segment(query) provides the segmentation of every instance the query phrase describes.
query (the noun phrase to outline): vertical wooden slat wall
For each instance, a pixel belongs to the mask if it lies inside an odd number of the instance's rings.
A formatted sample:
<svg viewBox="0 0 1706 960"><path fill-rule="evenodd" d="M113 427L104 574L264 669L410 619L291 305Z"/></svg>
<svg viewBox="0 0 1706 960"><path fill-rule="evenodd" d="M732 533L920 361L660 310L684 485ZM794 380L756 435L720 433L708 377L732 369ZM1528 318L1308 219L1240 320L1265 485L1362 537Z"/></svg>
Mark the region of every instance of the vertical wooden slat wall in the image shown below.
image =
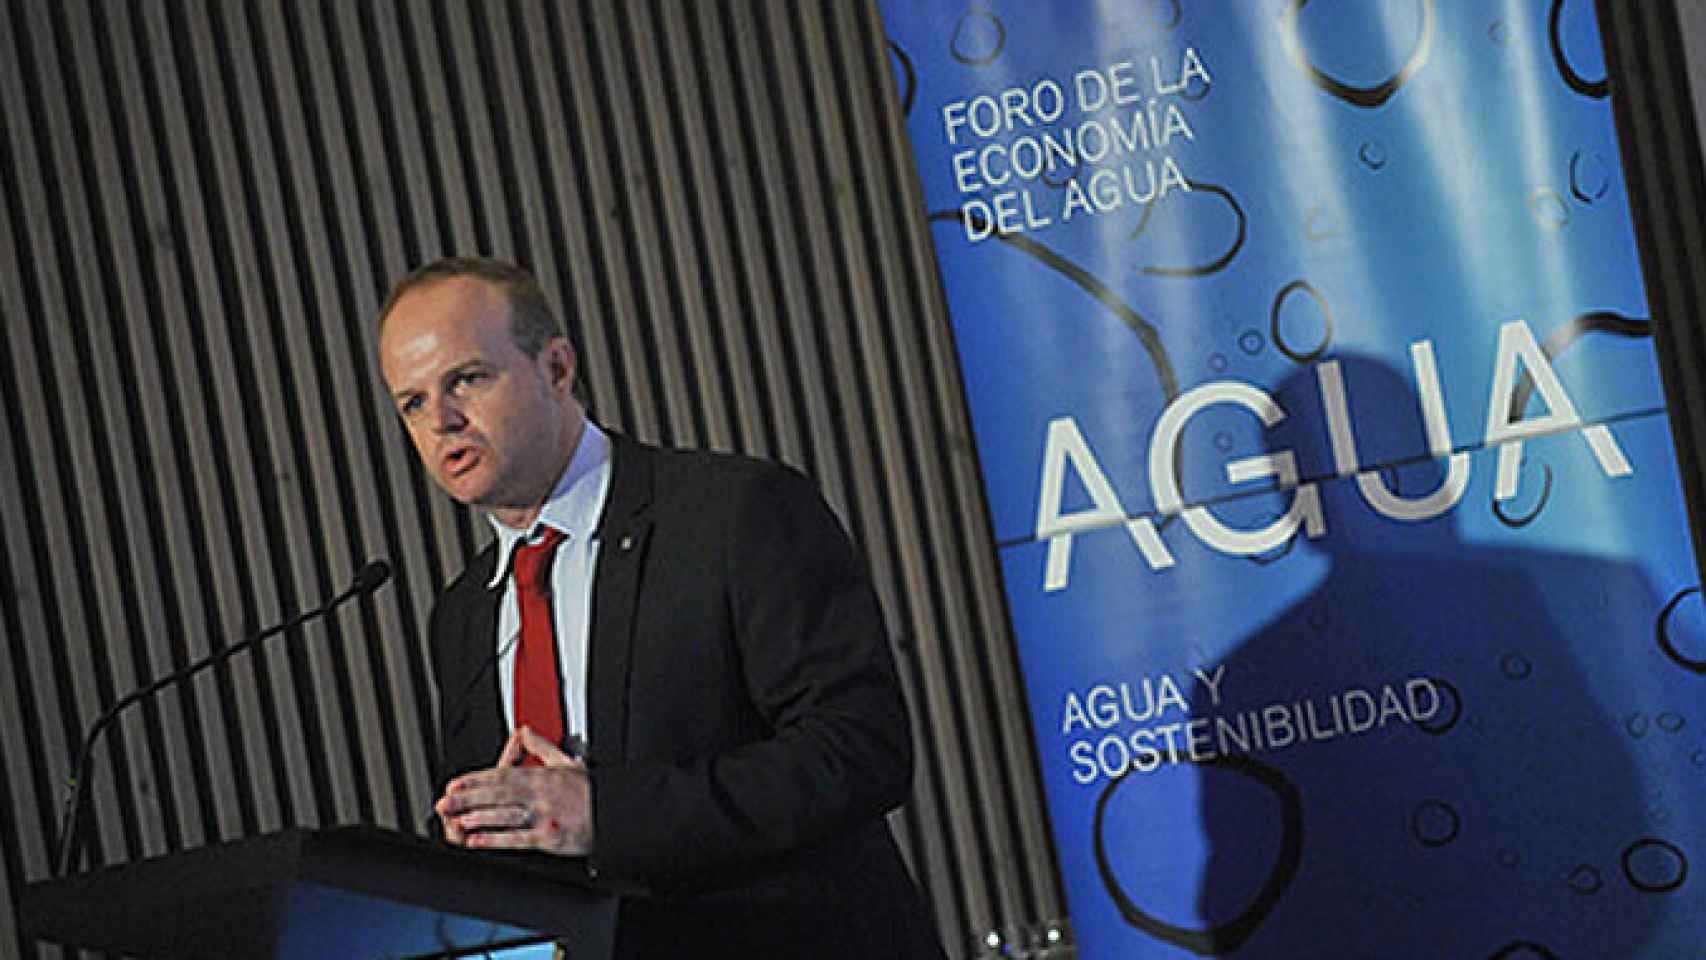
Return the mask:
<svg viewBox="0 0 1706 960"><path fill-rule="evenodd" d="M1655 340L1682 480L1688 498L1696 557L1706 577L1706 312L1702 306L1706 291L1706 174L1702 161L1701 132L1706 130L1697 104L1706 103L1706 9L1696 0L1646 4L1623 4L1600 0L1601 17L1609 22L1607 56L1625 82L1612 89L1618 108L1619 133L1651 311L1657 320Z"/></svg>
<svg viewBox="0 0 1706 960"><path fill-rule="evenodd" d="M455 2L5 0L0 10L0 677L1 955L59 957L18 933L17 889L50 873L64 780L83 728L125 692L338 592L369 557L389 557L397 579L376 596L129 711L96 755L90 861L105 865L284 827L366 822L414 830L427 810L432 689L421 642L431 595L485 538L484 527L435 491L413 461L376 378L372 316L391 278L441 253L481 251L532 266L571 321L591 402L602 422L650 440L742 450L792 462L816 477L853 530L875 570L915 715L920 762L915 797L895 822L955 956L985 930L1053 921L1062 911L968 426L880 21L870 4L848 0L550 0Z"/></svg>

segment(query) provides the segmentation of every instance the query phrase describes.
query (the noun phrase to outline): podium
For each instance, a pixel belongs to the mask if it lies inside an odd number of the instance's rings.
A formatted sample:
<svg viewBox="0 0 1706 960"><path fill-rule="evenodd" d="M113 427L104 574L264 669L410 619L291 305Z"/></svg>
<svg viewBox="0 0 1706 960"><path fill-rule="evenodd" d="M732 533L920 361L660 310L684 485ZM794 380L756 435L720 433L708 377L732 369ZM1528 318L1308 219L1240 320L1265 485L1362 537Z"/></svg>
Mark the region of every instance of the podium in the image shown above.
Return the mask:
<svg viewBox="0 0 1706 960"><path fill-rule="evenodd" d="M458 956L552 940L565 944L570 960L608 960L613 950L617 899L590 887L582 864L535 854L484 853L446 847L423 838L365 826L320 829L293 829L25 885L19 901L21 927L27 935L54 943L136 957L301 960L359 960Z"/></svg>

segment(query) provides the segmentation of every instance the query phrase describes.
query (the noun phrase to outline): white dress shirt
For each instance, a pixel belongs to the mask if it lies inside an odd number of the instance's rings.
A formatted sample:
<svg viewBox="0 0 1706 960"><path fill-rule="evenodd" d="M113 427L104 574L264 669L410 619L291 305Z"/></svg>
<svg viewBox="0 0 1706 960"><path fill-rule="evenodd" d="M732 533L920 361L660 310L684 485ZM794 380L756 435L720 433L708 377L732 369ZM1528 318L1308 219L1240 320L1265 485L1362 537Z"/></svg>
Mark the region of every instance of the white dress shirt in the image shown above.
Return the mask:
<svg viewBox="0 0 1706 960"><path fill-rule="evenodd" d="M575 754L584 749L587 726L586 668L589 644L592 591L599 547L593 534L607 499L611 471L609 438L589 420L568 466L528 531L514 529L488 516L497 537L496 573L487 588L502 590L495 641L502 706L506 724L514 730L514 662L521 628L519 608L511 569L513 553L519 542L536 543L547 525L566 534L553 559L549 580L561 684L565 700L566 732Z"/></svg>

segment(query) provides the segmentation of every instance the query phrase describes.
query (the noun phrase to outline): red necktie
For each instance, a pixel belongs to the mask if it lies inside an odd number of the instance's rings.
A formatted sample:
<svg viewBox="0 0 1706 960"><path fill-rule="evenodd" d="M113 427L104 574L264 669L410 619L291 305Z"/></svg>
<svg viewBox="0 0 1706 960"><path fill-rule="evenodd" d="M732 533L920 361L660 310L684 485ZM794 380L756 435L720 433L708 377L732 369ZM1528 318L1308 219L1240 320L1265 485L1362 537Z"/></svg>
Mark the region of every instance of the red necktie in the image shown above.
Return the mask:
<svg viewBox="0 0 1706 960"><path fill-rule="evenodd" d="M521 633L514 666L514 714L516 727L527 726L553 744L562 746L566 732L564 701L561 689L549 584L552 560L557 548L567 535L558 530L546 528L540 543L523 545L517 549L514 561L514 575L521 622ZM540 758L528 755L525 762L530 765L542 765Z"/></svg>

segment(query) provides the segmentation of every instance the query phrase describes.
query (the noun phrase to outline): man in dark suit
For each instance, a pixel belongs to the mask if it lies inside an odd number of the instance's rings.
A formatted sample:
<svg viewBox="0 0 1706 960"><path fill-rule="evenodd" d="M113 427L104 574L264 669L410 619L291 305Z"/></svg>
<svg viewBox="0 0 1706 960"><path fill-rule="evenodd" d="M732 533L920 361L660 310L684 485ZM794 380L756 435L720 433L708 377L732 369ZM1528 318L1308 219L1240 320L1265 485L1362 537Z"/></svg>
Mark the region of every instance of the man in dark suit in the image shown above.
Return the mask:
<svg viewBox="0 0 1706 960"><path fill-rule="evenodd" d="M430 640L440 698L439 813L448 842L476 848L529 849L585 859L589 876L626 891L617 920L619 956L939 957L942 951L883 817L908 793L911 770L909 726L876 600L848 538L809 481L790 469L740 457L654 448L602 430L588 420L573 391L576 357L533 278L517 268L490 260L451 259L424 266L399 282L380 314L380 361L395 404L428 471L451 496L488 514L496 537L439 599L431 617Z"/></svg>

